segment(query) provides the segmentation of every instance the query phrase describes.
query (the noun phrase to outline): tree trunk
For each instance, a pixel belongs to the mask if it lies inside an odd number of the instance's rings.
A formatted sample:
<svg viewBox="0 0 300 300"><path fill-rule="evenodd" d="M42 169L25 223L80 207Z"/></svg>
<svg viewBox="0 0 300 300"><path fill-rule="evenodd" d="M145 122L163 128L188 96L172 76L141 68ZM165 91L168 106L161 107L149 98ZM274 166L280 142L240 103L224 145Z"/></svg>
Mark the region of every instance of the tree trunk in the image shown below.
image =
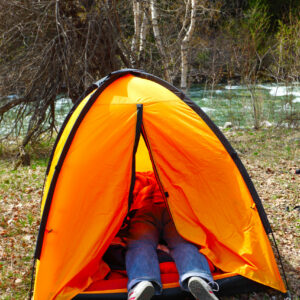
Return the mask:
<svg viewBox="0 0 300 300"><path fill-rule="evenodd" d="M189 6L191 5L190 22L189 28L188 29L182 41L181 46L181 88L183 92L186 92L187 90L188 66L189 68L188 58L190 50L189 48L189 44L193 34L195 26L196 16L196 4L197 0L189 0L186 5ZM186 23L186 21L183 22Z"/></svg>
<svg viewBox="0 0 300 300"><path fill-rule="evenodd" d="M153 31L156 43L157 48L161 56L163 65L165 78L168 82L172 83L172 78L170 74L168 61L167 58L166 54L162 41L158 24L158 15L156 7L157 3L157 1L155 0L151 0L150 3L151 16L152 24Z"/></svg>
<svg viewBox="0 0 300 300"><path fill-rule="evenodd" d="M144 9L142 22L140 34L140 41L138 54L138 58L139 66L142 58L142 56L145 50L146 39L149 27L148 19L147 17L147 13L146 9Z"/></svg>
<svg viewBox="0 0 300 300"><path fill-rule="evenodd" d="M132 66L136 67L137 61L138 51L140 43L141 25L141 13L142 15L141 5L140 1L136 0L132 0L133 4L134 27L134 34L132 39L131 50L131 62Z"/></svg>
<svg viewBox="0 0 300 300"><path fill-rule="evenodd" d="M90 33L91 23L92 22L88 21L88 30L86 38L85 48L84 59L84 87L86 90L89 86L90 85L88 77L88 51L89 41Z"/></svg>

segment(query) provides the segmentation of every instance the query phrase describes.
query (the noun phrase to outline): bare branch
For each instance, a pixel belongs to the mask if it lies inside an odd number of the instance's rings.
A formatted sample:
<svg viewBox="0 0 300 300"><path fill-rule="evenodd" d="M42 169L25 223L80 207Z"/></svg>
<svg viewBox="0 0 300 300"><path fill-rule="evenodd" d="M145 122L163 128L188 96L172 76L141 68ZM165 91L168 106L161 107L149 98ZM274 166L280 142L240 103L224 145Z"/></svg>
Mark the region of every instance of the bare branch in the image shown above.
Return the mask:
<svg viewBox="0 0 300 300"><path fill-rule="evenodd" d="M25 98L17 98L13 100L0 107L0 115L2 115L14 107L15 107L24 102L30 102Z"/></svg>

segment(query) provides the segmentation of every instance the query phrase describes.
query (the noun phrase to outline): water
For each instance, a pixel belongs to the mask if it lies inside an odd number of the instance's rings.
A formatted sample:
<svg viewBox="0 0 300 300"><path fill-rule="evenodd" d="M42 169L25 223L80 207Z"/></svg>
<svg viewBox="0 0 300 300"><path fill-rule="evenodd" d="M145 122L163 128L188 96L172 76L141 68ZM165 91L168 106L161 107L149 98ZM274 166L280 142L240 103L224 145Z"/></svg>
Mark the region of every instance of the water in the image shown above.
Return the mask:
<svg viewBox="0 0 300 300"><path fill-rule="evenodd" d="M299 119L300 109L300 83L294 83L289 86L272 84L260 84L255 87L250 87L239 85L216 85L214 89L208 89L203 86L193 86L188 93L189 97L199 105L204 111L218 126L223 127L226 122L231 122L233 126L241 128L252 127L254 123L253 110L250 88L253 94L261 105L261 121L268 121L268 124L288 126L291 125L296 126L298 121L290 122L289 120L296 114ZM0 136L4 136L9 133L16 137L25 134L30 117L30 112L28 108L24 108L25 120L25 124L18 124L16 128L12 129L12 125L17 116L16 109L13 109L4 115L0 128ZM58 97L55 104L56 116L56 126L58 131L73 104L69 98ZM13 95L10 97L17 97Z"/></svg>
<svg viewBox="0 0 300 300"><path fill-rule="evenodd" d="M251 92L261 106L260 121L266 124L279 125L287 126L291 125L295 126L299 120L289 121L293 118L299 117L300 109L300 83L295 83L289 86L272 84L262 84L252 87L237 85L217 85L214 90L206 89L202 86L193 86L189 92L190 98L196 102L218 126L222 127L227 122L231 122L233 126L241 128L248 127L253 127L254 124L253 101L251 97Z"/></svg>
<svg viewBox="0 0 300 300"><path fill-rule="evenodd" d="M18 121L18 117L20 116L20 112L18 115L18 108L13 108L3 116L3 120L0 124L0 137L5 137L3 136L9 135L13 137L17 137L22 136L26 134L27 129L30 119L31 111L31 107L23 106L25 107L21 107L22 113L24 117L24 122ZM64 120L71 108L72 108L73 104L70 98L66 98L58 95L55 105L55 114L56 116L55 125L58 131L59 130ZM16 94L8 97L9 98L17 98ZM47 111L47 117L50 113L50 110ZM16 122L16 126L12 125Z"/></svg>
<svg viewBox="0 0 300 300"><path fill-rule="evenodd" d="M56 124L60 127L62 124L65 118L73 106L73 104L70 98L61 98L56 102L56 106L55 109L57 118L56 119Z"/></svg>

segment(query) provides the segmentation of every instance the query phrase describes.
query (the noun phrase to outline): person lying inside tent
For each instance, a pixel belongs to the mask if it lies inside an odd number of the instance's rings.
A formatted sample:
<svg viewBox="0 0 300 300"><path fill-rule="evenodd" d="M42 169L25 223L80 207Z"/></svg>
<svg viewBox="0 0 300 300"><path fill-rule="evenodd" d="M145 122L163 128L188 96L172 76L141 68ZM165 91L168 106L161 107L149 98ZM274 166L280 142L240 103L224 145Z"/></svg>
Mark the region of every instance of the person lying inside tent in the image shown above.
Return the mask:
<svg viewBox="0 0 300 300"><path fill-rule="evenodd" d="M127 246L126 259L126 269L128 277L128 300L146 300L151 299L154 294L160 294L162 290L159 265L156 249L161 238L167 243L170 253L176 264L179 275L179 279L180 285L183 290L188 291L197 299L218 299L213 292L212 287L217 285L213 280L209 267L208 262L204 255L200 253L197 246L183 239L177 232L155 178L153 172L136 173L136 181L133 193L133 202L131 210L136 211L134 215L130 220L126 235Z"/></svg>

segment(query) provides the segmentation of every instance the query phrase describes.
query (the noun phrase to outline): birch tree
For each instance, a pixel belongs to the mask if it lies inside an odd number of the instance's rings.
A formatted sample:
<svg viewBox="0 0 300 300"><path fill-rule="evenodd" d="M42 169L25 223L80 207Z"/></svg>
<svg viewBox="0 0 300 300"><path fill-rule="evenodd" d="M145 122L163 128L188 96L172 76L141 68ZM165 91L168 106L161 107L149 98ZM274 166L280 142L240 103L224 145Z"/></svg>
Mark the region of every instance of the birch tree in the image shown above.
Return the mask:
<svg viewBox="0 0 300 300"><path fill-rule="evenodd" d="M136 0L132 0L133 11L134 25L134 34L132 39L131 52L131 63L133 66L136 65L136 54L138 53L140 37L141 29L141 22L142 12L141 5L140 1Z"/></svg>
<svg viewBox="0 0 300 300"><path fill-rule="evenodd" d="M140 67L141 57L142 56L145 49L146 38L147 36L149 25L148 20L147 9L146 4L138 0L132 0L133 11L134 25L134 34L132 39L131 52L131 63L133 67L137 67L138 68Z"/></svg>
<svg viewBox="0 0 300 300"><path fill-rule="evenodd" d="M178 25L178 21L174 15L173 24L164 24L160 26L168 26L173 28L173 35L177 35L176 41L170 41L168 36L162 37L159 26L159 22L163 22L162 18L160 18L157 8L158 4L156 0L151 0L150 5L151 17L153 32L157 48L160 55L164 71L164 75L166 80L172 83L179 73L180 77L180 86L183 91L187 91L187 84L189 65L190 44L195 30L197 7L199 0L187 0L184 7L181 2L178 2L177 9L179 12L185 11L183 20L182 21L181 29L176 32Z"/></svg>
<svg viewBox="0 0 300 300"><path fill-rule="evenodd" d="M196 8L197 0L188 0L186 5L187 7L186 12L189 12L190 16L189 26L181 42L181 88L185 93L187 89L187 82L189 63L188 59L189 53L189 45L192 38L192 36L194 32L196 20ZM186 14L183 25L184 29L187 23L188 23L187 18L188 18L187 14Z"/></svg>
<svg viewBox="0 0 300 300"><path fill-rule="evenodd" d="M168 82L172 83L173 82L172 77L170 73L169 66L169 61L167 57L166 50L163 44L162 38L160 33L159 24L158 25L159 18L157 10L157 1L155 0L150 0L150 5L151 17L153 32L155 39L157 48L161 57L165 78Z"/></svg>

